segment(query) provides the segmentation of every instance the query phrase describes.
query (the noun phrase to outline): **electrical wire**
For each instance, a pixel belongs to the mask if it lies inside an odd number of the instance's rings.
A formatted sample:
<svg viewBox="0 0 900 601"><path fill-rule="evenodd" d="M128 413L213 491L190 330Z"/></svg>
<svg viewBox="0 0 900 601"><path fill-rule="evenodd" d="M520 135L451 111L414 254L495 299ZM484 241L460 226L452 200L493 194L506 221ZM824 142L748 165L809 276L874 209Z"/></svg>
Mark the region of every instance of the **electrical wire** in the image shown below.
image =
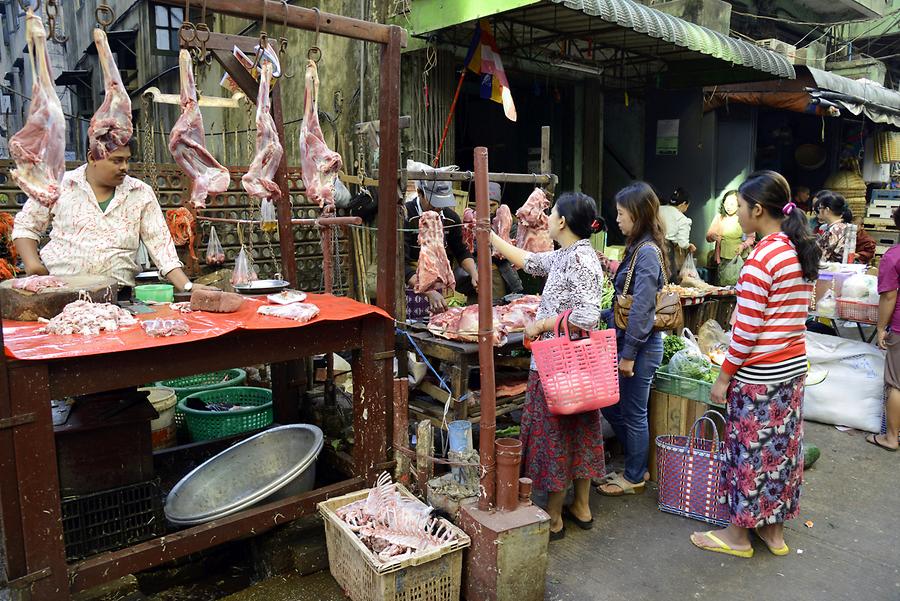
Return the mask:
<svg viewBox="0 0 900 601"><path fill-rule="evenodd" d="M829 27L868 22L873 19L863 18L829 22L798 21L784 18L756 14L739 11L732 8L731 13L746 17L779 22L792 25L814 26ZM878 19L883 19L900 12L900 7L887 12Z"/></svg>

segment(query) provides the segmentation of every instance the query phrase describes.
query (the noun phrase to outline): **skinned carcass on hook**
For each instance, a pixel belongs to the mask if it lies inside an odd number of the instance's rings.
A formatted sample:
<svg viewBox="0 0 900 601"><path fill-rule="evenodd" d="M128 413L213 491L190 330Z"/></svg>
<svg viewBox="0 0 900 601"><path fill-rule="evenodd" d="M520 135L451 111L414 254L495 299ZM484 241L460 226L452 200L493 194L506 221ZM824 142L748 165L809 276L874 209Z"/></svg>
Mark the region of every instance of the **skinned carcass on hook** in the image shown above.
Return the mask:
<svg viewBox="0 0 900 601"><path fill-rule="evenodd" d="M89 149L90 156L95 160L104 160L114 151L128 144L132 137L133 132L131 100L121 78L121 75L112 54L106 33L101 28L94 28L93 36L104 78L105 94L104 102L92 118L88 129Z"/></svg>
<svg viewBox="0 0 900 601"><path fill-rule="evenodd" d="M300 131L300 147L302 174L307 198L317 204L322 210L323 215L333 215L335 211L335 184L343 164L340 154L329 149L325 141L318 117L318 98L319 82L316 61L308 60L305 81L304 116Z"/></svg>
<svg viewBox="0 0 900 601"><path fill-rule="evenodd" d="M8 140L9 153L17 165L10 173L14 181L28 196L46 207L52 207L59 198L62 179L65 173L65 153L66 121L52 78L46 44L47 36L40 18L29 9L26 16L26 38L30 53L33 83L32 98L27 119L23 128Z"/></svg>
<svg viewBox="0 0 900 601"><path fill-rule="evenodd" d="M273 69L273 65L269 62L264 62L260 68L259 87L256 116L256 153L247 172L242 178L242 185L245 191L252 197L260 201L267 198L277 202L281 197L281 188L274 182L274 177L282 158L284 150L279 138L275 123L270 111L270 85Z"/></svg>

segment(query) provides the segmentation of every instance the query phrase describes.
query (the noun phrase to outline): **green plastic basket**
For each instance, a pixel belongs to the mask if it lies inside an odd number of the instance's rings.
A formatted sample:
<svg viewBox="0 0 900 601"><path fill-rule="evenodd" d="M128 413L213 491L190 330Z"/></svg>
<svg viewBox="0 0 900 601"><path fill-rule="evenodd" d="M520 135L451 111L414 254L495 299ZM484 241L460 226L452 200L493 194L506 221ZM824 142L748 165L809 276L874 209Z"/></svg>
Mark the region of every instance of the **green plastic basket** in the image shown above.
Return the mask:
<svg viewBox="0 0 900 601"><path fill-rule="evenodd" d="M663 365L656 372L654 383L654 388L659 392L671 394L715 406L722 407L711 402L710 397L711 388L713 384L705 381L691 379L678 375L670 373L668 365ZM719 367L714 367L715 371L718 372Z"/></svg>
<svg viewBox="0 0 900 601"><path fill-rule="evenodd" d="M174 390L179 401L194 393L228 387L241 386L245 383L247 375L245 371L237 368L225 370L155 382L153 386L160 386L170 388Z"/></svg>
<svg viewBox="0 0 900 601"><path fill-rule="evenodd" d="M185 424L192 440L196 442L227 437L262 428L272 424L273 416L272 391L264 388L239 386L215 389L195 393L179 401L178 407L184 415ZM224 402L251 407L239 410L218 412L192 409L187 407L187 401L193 399L198 399L206 404Z"/></svg>
<svg viewBox="0 0 900 601"><path fill-rule="evenodd" d="M245 370L234 368L225 370L155 382L153 386L160 386L173 389L179 402L190 395L199 392L243 385L247 376ZM184 414L178 405L176 408L174 422L178 431L183 432L185 425Z"/></svg>

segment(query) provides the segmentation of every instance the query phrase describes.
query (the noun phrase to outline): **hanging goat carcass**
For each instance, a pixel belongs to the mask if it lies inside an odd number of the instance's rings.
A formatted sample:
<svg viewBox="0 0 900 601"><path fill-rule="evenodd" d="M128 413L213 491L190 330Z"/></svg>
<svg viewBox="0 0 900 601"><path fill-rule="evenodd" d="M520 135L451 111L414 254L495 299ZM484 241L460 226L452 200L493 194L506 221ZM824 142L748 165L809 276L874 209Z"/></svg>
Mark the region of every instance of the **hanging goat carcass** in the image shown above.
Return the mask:
<svg viewBox="0 0 900 601"><path fill-rule="evenodd" d="M31 198L48 207L52 207L59 198L61 181L65 172L65 117L58 97L55 90L46 47L47 37L41 19L29 10L26 17L26 38L30 53L33 83L32 96L28 117L23 128L9 140L9 152L17 167L9 173L18 186Z"/></svg>
<svg viewBox="0 0 900 601"><path fill-rule="evenodd" d="M175 161L191 180L190 200L195 208L205 208L207 197L227 191L230 181L229 171L214 158L205 146L205 134L202 117L198 102L193 70L193 62L189 51L182 49L179 56L182 113L172 129L169 140L169 149Z"/></svg>
<svg viewBox="0 0 900 601"><path fill-rule="evenodd" d="M93 36L104 78L105 92L104 102L92 118L88 129L89 149L90 156L95 160L104 160L114 151L128 144L133 135L132 114L132 105L109 45L106 33L102 29L94 28Z"/></svg>
<svg viewBox="0 0 900 601"><path fill-rule="evenodd" d="M277 202L281 197L281 188L274 182L274 177L283 156L283 150L270 109L270 83L273 71L273 65L269 62L264 62L260 70L256 118L257 133L256 138L256 154L247 172L242 178L242 184L245 191L252 197L261 201L267 198Z"/></svg>
<svg viewBox="0 0 900 601"><path fill-rule="evenodd" d="M323 215L333 215L335 211L334 201L335 185L342 163L341 155L329 149L325 141L318 117L318 95L319 83L316 62L309 59L306 72L305 83L304 117L300 132L300 146L302 177L308 199L315 202L323 211Z"/></svg>

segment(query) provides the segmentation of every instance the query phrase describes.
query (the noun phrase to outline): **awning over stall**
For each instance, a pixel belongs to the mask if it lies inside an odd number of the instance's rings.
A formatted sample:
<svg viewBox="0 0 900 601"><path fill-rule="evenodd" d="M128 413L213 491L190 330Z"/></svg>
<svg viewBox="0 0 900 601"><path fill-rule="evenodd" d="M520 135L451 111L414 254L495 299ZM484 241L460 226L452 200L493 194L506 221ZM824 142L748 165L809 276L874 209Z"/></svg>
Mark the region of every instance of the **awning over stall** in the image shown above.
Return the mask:
<svg viewBox="0 0 900 601"><path fill-rule="evenodd" d="M791 79L795 77L794 67L786 57L749 42L727 36L631 0L498 0L450 6L443 0L418 0L411 4L410 20L413 36L424 37L462 49L467 48L478 18L489 18L502 57L511 57L510 63L540 65L555 71L579 72L600 81L605 87L633 87L644 84L674 87L761 81L777 78Z"/></svg>
<svg viewBox="0 0 900 601"><path fill-rule="evenodd" d="M868 80L855 80L833 73L810 67L799 67L794 81L776 81L709 87L705 88L705 110L712 110L733 102L828 116L839 116L843 110L853 115L863 115L872 121L900 127L900 93Z"/></svg>

